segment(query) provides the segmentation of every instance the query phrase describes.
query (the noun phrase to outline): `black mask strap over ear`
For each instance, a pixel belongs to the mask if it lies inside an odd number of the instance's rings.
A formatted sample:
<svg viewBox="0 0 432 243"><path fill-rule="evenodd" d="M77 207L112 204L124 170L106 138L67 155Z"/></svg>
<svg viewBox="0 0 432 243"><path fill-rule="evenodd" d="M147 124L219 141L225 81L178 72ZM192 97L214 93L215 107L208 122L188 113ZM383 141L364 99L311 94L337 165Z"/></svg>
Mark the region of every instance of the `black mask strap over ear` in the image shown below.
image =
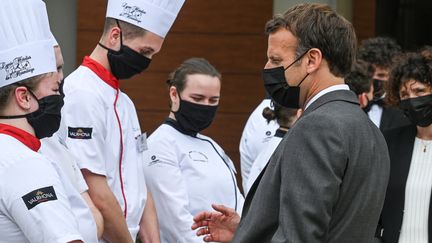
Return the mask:
<svg viewBox="0 0 432 243"><path fill-rule="evenodd" d="M24 115L19 115L5 116L1 116L0 114L0 119L16 119L23 118L27 117L28 114L22 114ZM37 97L35 95L28 86L20 84L12 84L18 87L22 86L27 88L27 90L36 100L37 101L38 101Z"/></svg>
<svg viewBox="0 0 432 243"><path fill-rule="evenodd" d="M119 22L116 18L116 23L117 25L120 30L120 42L122 47L123 45L122 38L123 40L122 35L122 30L120 26Z"/></svg>
<svg viewBox="0 0 432 243"><path fill-rule="evenodd" d="M106 50L109 51L110 49L101 43L100 42L97 44Z"/></svg>
<svg viewBox="0 0 432 243"><path fill-rule="evenodd" d="M116 23L117 25L120 30L120 40L121 46L123 46L122 37L122 32L121 28L119 24L119 22L116 18ZM100 42L97 44L106 50L112 50L101 43Z"/></svg>

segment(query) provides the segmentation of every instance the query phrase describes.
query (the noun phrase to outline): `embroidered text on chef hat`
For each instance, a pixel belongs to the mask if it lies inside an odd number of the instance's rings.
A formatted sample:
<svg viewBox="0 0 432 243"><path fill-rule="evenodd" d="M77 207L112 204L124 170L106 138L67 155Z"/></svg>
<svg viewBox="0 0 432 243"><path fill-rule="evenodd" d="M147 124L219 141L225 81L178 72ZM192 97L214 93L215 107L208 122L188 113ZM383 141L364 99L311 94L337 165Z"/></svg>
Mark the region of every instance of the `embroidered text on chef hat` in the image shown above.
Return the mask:
<svg viewBox="0 0 432 243"><path fill-rule="evenodd" d="M181 8L185 0L109 0L108 4L106 17L109 17L127 22L149 31L165 39L165 37L175 20L177 15Z"/></svg>
<svg viewBox="0 0 432 243"><path fill-rule="evenodd" d="M1 0L0 17L0 87L2 87L38 75L56 71L55 55L51 39L51 35L45 3L40 0Z"/></svg>

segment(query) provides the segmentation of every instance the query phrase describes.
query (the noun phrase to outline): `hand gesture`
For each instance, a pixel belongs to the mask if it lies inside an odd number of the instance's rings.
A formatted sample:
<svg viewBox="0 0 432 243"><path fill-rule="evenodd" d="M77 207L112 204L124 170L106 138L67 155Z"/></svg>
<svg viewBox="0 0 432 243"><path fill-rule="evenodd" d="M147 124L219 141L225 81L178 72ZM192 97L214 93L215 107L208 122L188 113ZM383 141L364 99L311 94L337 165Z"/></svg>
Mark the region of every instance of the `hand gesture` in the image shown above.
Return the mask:
<svg viewBox="0 0 432 243"><path fill-rule="evenodd" d="M206 242L230 242L234 236L236 230L240 221L240 216L234 211L236 210L223 206L225 205L214 205L213 203L212 208L216 210L216 212L206 212L206 211L198 213L194 218L195 223L191 226L192 230L199 229L197 232L198 237L199 236L203 235L206 236L202 239Z"/></svg>

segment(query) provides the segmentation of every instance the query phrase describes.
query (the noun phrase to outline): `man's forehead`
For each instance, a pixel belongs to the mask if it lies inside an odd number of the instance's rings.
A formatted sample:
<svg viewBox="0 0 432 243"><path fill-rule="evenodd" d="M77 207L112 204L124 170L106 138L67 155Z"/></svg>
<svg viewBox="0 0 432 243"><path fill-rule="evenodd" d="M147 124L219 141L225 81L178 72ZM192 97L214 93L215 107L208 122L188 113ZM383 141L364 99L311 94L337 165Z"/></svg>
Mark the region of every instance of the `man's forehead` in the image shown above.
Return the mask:
<svg viewBox="0 0 432 243"><path fill-rule="evenodd" d="M296 50L297 48L297 38L288 30L284 28L282 28L269 35L268 44L268 51L271 52L275 52L292 50Z"/></svg>
<svg viewBox="0 0 432 243"><path fill-rule="evenodd" d="M128 45L130 45L136 48L142 48L153 49L156 53L160 50L162 45L164 41L164 38L160 37L155 34L151 32L147 32L143 35L128 39Z"/></svg>
<svg viewBox="0 0 432 243"><path fill-rule="evenodd" d="M390 69L390 68L379 66L374 64L372 65L375 71L375 73L389 73Z"/></svg>

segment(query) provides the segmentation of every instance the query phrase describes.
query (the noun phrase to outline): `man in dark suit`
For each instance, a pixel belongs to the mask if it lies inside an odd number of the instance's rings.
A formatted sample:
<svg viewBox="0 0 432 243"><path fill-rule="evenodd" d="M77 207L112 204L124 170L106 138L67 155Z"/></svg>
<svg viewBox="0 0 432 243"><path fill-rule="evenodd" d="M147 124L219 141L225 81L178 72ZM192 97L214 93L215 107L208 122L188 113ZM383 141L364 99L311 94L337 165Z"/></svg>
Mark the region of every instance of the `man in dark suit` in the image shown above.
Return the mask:
<svg viewBox="0 0 432 243"><path fill-rule="evenodd" d="M193 219L197 222L191 228L199 228L197 235L205 235L204 241L240 242L244 243L259 242L350 242L359 243L372 242L385 194L389 172L389 159L385 141L380 131L360 108L357 98L344 83L343 77L349 72L355 56L356 38L352 25L326 5L316 4L301 4L290 9L282 16L276 16L266 24L266 32L268 36L268 59L263 76L267 90L274 100L285 107L303 107L304 113L286 135L271 158L267 166L254 183L247 196L240 222L238 217L229 209L219 206L213 207L220 212L202 212Z"/></svg>
<svg viewBox="0 0 432 243"><path fill-rule="evenodd" d="M364 40L361 45L358 52L358 57L363 60L371 64L374 70L373 78L374 94L374 99L371 108L368 113L369 118L383 131L405 126L410 124L409 120L405 117L401 111L397 108L387 106L384 101L385 94L384 89L385 83L388 82L391 67L395 60L401 53L401 48L393 39L386 37L377 37Z"/></svg>

